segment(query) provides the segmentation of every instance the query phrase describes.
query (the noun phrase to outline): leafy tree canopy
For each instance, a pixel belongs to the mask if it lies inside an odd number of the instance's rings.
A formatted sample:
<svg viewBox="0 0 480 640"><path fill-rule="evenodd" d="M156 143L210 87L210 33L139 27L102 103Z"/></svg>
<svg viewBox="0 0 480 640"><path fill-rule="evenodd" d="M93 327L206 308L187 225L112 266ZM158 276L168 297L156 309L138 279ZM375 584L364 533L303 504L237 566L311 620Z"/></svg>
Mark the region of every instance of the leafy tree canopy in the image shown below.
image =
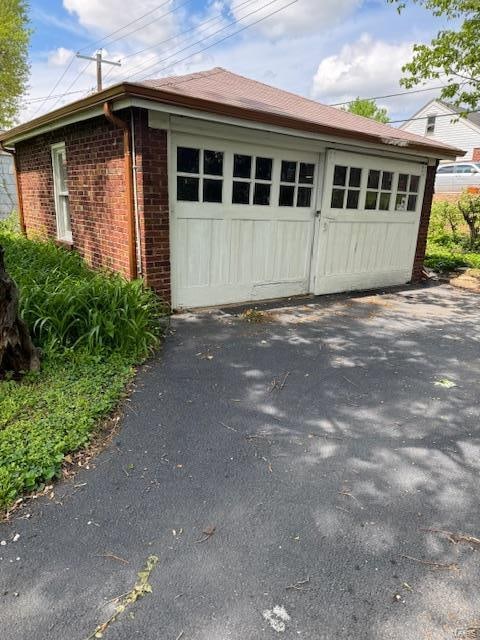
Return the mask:
<svg viewBox="0 0 480 640"><path fill-rule="evenodd" d="M386 124L389 120L387 109L379 107L378 106L373 99L363 99L358 97L342 109L351 113L369 118Z"/></svg>
<svg viewBox="0 0 480 640"><path fill-rule="evenodd" d="M401 81L402 85L408 89L431 80L445 81L445 86L441 91L441 98L458 106L473 110L479 109L480 100L480 48L479 44L480 24L480 0L410 0L410 4L417 4L432 12L433 16L446 18L452 21L452 28L440 30L430 44L415 44L413 59L403 67L404 76ZM403 0L387 0L396 5L399 12L403 11L409 3Z"/></svg>
<svg viewBox="0 0 480 640"><path fill-rule="evenodd" d="M31 32L28 26L29 21L27 11L28 6L26 0L0 0L0 128L8 128L12 125L19 108L20 99L25 91L29 74L28 53L28 46Z"/></svg>

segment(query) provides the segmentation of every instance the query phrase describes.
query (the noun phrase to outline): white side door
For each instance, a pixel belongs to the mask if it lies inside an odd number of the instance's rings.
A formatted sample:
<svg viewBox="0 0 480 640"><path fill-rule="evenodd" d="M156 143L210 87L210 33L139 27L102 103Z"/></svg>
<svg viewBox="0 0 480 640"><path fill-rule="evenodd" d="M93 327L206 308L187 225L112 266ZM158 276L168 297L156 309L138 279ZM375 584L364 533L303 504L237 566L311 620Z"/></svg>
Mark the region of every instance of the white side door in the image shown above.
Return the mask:
<svg viewBox="0 0 480 640"><path fill-rule="evenodd" d="M296 295L309 292L311 254L315 216L318 154L304 151L295 151L174 132L171 143L171 179L172 303L175 308L207 306Z"/></svg>
<svg viewBox="0 0 480 640"><path fill-rule="evenodd" d="M314 254L314 278L313 289L316 294L321 294L407 283L411 277L424 190L426 173L426 165L338 151L328 151L326 160L321 213L317 224Z"/></svg>

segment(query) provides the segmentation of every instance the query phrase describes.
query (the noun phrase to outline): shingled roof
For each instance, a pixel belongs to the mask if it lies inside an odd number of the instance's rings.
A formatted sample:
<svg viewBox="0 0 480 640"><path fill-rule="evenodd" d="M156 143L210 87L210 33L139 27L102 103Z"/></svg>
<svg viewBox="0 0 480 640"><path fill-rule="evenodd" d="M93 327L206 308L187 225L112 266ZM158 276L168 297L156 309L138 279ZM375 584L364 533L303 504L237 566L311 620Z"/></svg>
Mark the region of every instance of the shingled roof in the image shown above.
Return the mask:
<svg viewBox="0 0 480 640"><path fill-rule="evenodd" d="M334 107L327 106L315 101L236 74L218 67L207 71L134 83L122 83L51 112L0 135L0 141L7 142L29 131L104 102L129 97L139 97L177 107L184 107L218 115L228 116L310 132L343 138L362 140L377 144L403 147L416 151L423 151L439 158L453 158L463 155L463 151L437 141L386 125L364 117L355 115Z"/></svg>

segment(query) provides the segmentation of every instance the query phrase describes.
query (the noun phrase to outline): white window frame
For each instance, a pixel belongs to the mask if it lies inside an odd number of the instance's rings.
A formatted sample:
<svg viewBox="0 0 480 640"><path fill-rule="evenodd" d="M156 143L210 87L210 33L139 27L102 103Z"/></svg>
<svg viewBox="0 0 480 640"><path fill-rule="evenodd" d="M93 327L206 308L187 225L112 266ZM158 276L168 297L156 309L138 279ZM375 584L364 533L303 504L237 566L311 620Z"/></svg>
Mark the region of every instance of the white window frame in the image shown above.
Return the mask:
<svg viewBox="0 0 480 640"><path fill-rule="evenodd" d="M276 167L275 158L271 155L266 155L250 153L241 153L233 150L232 155L232 205L242 207L248 206L269 207L273 206L273 188L274 172ZM250 178L237 177L233 175L234 163L234 155L247 156L251 157ZM233 203L233 183L235 182L246 183L250 185L249 190L249 203ZM272 164L271 171L271 176L270 180L267 180L256 178L256 166L257 158L271 160ZM258 184L270 185L270 190L269 205L254 204L255 185Z"/></svg>
<svg viewBox="0 0 480 640"><path fill-rule="evenodd" d="M68 184L64 184L65 188L61 189L61 180L59 174L59 158L64 157L66 163L66 151L65 142L61 142L51 145L52 169L56 218L57 233L57 237L60 241L72 243L72 235L71 222L69 210L69 199Z"/></svg>
<svg viewBox="0 0 480 640"><path fill-rule="evenodd" d="M202 147L182 144L177 146L175 156L176 177L195 178L199 179L198 188L198 200L178 200L178 182L175 178L175 186L176 200L180 202L188 202L200 204L215 205L219 205L223 204L225 197L225 150L222 148L213 148L209 146L202 145ZM177 170L177 156L179 148L184 148L193 149L199 151L199 173L190 173ZM223 154L222 161L222 175L209 174L204 172L204 151L210 151ZM211 202L203 199L204 193L204 179L209 180L215 180L222 183L222 198L220 202Z"/></svg>
<svg viewBox="0 0 480 640"><path fill-rule="evenodd" d="M436 123L437 114L428 114L427 117L425 129L425 135L427 136L432 135L435 133Z"/></svg>
<svg viewBox="0 0 480 640"><path fill-rule="evenodd" d="M314 189L316 167L314 163L305 162L300 160L286 159L282 159L280 166L280 184L278 206L285 208L306 208L310 210L314 196ZM296 163L295 176L295 180L290 182L286 181L282 181L281 177L282 165L283 162ZM293 205L280 205L280 192L282 186L287 187L294 187ZM301 164L308 165L313 165L313 177L312 182L300 182L300 170ZM306 188L310 189L310 204L306 207L298 206L298 194L299 188Z"/></svg>

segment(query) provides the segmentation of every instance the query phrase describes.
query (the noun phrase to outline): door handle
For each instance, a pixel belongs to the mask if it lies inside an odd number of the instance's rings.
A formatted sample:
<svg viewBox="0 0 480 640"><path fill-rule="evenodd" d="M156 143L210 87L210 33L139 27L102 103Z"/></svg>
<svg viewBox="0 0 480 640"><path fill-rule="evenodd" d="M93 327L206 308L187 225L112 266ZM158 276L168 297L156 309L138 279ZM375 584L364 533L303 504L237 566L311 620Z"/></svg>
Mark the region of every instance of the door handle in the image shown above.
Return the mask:
<svg viewBox="0 0 480 640"><path fill-rule="evenodd" d="M316 219L320 218L321 214L321 210L317 210L315 213L315 218L318 218Z"/></svg>

